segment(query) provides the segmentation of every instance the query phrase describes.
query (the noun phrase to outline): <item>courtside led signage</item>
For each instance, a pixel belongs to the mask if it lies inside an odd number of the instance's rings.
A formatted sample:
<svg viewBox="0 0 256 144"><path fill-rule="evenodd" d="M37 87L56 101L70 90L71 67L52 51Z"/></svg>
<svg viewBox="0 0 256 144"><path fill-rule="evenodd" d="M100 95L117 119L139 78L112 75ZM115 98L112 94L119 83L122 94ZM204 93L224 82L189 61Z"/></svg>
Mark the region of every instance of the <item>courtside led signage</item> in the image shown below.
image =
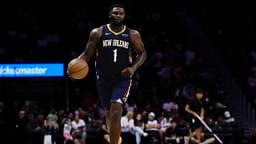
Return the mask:
<svg viewBox="0 0 256 144"><path fill-rule="evenodd" d="M64 76L64 64L62 63L48 63L38 64L35 63L31 64L0 64L0 77L53 77L51 76L56 77Z"/></svg>

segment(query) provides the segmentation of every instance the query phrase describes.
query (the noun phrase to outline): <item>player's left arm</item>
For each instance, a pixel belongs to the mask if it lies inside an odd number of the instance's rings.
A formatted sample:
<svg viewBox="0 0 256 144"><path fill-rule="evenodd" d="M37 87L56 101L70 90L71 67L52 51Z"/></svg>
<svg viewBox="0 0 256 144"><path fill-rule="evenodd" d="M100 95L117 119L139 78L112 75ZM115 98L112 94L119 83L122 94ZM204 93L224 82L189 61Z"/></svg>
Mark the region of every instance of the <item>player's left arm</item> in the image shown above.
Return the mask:
<svg viewBox="0 0 256 144"><path fill-rule="evenodd" d="M125 77L129 77L134 74L134 73L145 61L147 57L147 53L144 47L144 44L142 40L139 32L135 30L131 30L130 32L131 40L133 47L135 50L137 54L137 55L134 62L131 67L128 67L123 70L122 73Z"/></svg>

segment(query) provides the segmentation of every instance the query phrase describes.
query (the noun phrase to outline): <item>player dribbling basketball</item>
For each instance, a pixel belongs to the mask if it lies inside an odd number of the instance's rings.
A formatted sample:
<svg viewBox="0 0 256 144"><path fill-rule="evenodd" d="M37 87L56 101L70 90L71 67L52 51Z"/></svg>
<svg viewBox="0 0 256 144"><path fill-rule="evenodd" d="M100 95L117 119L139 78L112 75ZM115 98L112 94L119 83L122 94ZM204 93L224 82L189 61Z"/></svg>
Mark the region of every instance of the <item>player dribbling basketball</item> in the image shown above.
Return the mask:
<svg viewBox="0 0 256 144"><path fill-rule="evenodd" d="M135 30L129 28L124 25L125 14L125 10L123 5L119 4L115 4L110 7L109 14L109 23L97 28L93 29L90 33L88 42L84 51L79 57L84 59L88 62L92 56L96 53L96 78L97 86L99 97L101 101L102 106L106 109L106 120L107 128L109 132L110 140L110 144L116 144L120 143L120 135L121 131L120 120L122 115L123 105L126 101L128 97L131 84L132 76L135 72L144 62L146 58L146 51L139 32ZM137 55L133 63L131 60L131 51L133 50L137 51Z"/></svg>

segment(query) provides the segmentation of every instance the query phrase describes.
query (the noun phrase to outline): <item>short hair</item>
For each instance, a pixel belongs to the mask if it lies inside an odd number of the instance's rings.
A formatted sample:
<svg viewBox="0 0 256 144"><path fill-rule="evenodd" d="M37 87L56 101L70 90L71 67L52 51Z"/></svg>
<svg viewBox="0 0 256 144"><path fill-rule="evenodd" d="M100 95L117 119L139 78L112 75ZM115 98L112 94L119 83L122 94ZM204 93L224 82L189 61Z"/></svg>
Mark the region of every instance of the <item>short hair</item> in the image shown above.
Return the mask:
<svg viewBox="0 0 256 144"><path fill-rule="evenodd" d="M114 7L123 8L125 11L125 9L124 5L120 3L115 3L117 4L114 4L109 7L109 12L111 12Z"/></svg>
<svg viewBox="0 0 256 144"><path fill-rule="evenodd" d="M205 91L201 88L196 88L193 92L195 96L197 93L202 93L205 97Z"/></svg>
<svg viewBox="0 0 256 144"><path fill-rule="evenodd" d="M151 112L147 115L150 116L155 117L155 113L153 112Z"/></svg>

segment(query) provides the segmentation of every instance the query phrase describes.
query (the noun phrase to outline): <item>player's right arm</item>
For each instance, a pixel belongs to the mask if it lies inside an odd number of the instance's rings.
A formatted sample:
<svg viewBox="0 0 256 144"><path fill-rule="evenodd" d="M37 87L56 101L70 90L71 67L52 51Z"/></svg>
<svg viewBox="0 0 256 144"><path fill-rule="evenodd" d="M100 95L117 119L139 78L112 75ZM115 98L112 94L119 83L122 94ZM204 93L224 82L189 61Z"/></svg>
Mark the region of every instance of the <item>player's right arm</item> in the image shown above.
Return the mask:
<svg viewBox="0 0 256 144"><path fill-rule="evenodd" d="M92 56L95 52L99 41L102 33L102 27L98 28L96 28L91 31L89 35L88 41L84 50L82 54L80 54L78 58L82 58L86 60L88 62Z"/></svg>

